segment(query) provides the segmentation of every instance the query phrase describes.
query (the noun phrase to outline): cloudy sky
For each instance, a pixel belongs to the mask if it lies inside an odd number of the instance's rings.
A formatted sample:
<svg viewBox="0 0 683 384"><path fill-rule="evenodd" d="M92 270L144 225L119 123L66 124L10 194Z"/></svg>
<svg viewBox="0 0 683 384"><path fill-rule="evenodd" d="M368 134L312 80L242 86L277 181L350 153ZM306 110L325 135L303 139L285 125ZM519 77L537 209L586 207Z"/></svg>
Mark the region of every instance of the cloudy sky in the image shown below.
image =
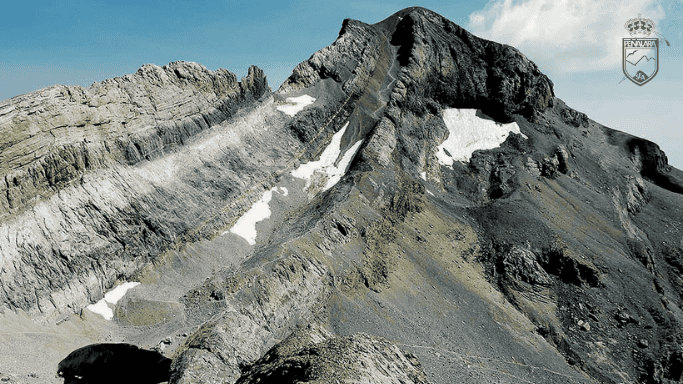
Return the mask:
<svg viewBox="0 0 683 384"><path fill-rule="evenodd" d="M664 149L672 165L683 170L683 0L575 0L545 1L541 0L461 2L457 0L412 2L396 1L365 1L345 2L325 0L308 1L174 0L99 1L95 0L14 1L4 5L0 17L0 100L55 84L82 85L134 72L144 63L162 65L179 60L199 62L210 69L225 68L243 76L250 64L255 64L265 70L272 88L276 89L297 63L306 59L315 51L334 42L344 17L374 23L405 7L418 5L434 10L479 36L515 46L536 63L554 81L556 96L602 124L652 140ZM658 75L646 85L638 86L627 80L623 81L621 39L628 36L623 24L640 13L655 22L657 31L671 44L661 46Z"/></svg>

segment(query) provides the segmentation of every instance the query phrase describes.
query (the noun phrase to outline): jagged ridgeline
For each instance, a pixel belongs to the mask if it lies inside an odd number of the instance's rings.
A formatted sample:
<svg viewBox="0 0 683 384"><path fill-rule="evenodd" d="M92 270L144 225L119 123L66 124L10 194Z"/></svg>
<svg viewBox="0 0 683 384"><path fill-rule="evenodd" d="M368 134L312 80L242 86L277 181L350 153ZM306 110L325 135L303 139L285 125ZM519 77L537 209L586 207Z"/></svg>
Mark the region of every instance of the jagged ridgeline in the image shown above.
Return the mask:
<svg viewBox="0 0 683 384"><path fill-rule="evenodd" d="M91 336L92 343L118 338L145 348L172 334L156 348L172 359L170 383L240 382L400 383L651 383L680 382L683 371L683 277L683 172L670 166L657 144L605 127L556 98L551 81L516 48L479 38L434 12L417 7L405 9L374 25L346 19L335 42L299 64L276 92L269 90L264 73L254 66L242 80L226 70L210 71L195 63L176 62L163 67L144 65L136 74L97 83L87 88L56 86L12 98L0 104L0 166L4 179L0 201L0 302L5 314L26 313L28 321L62 330L79 324L108 331L109 339ZM54 368L70 351L55 352Z"/></svg>

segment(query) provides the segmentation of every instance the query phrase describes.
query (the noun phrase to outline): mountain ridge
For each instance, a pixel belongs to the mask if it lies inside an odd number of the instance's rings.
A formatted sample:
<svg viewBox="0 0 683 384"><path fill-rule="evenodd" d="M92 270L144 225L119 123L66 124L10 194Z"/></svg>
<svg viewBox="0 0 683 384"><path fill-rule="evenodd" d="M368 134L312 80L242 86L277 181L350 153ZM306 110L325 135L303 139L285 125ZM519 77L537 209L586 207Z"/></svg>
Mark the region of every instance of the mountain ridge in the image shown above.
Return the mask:
<svg viewBox="0 0 683 384"><path fill-rule="evenodd" d="M329 382L538 382L680 382L681 325L683 238L677 239L683 227L683 172L672 167L657 144L602 126L555 97L552 81L515 48L478 38L434 12L413 6L372 25L346 19L335 42L299 64L276 92L270 92L263 72L254 67L242 81L225 71L210 72L192 63L173 63L166 67L142 66L140 76L184 87L210 101L195 110L181 97L168 112L150 101L151 128L141 123L113 146L106 139L99 164L70 150L58 149L57 172L46 172L41 159L17 163L19 170L42 164L14 182L14 170L5 173L6 197L26 189L16 200L27 208L6 204L2 225L2 301L5 313L17 311L58 327L95 324L125 340L148 346L163 335L185 333L166 353L173 359L171 383L226 382L246 383L277 379ZM491 126L513 126L494 148L475 150L468 160L444 165L437 155L440 145L458 132L459 116L468 116L477 146L485 139L476 131ZM113 307L114 322L104 322L82 307L100 298L117 280L142 282ZM53 112L30 102L35 95L10 99L32 113L15 123L16 104L0 105L0 130L21 127L32 136L30 120ZM87 130L104 125L100 117L75 114L66 126L86 154L91 149ZM258 201L264 200L270 215L254 221L253 241L228 230ZM326 168L297 173L301 166L312 167L333 144L336 166L346 156L352 160L339 180ZM311 103L291 115L280 109L305 95ZM10 139L2 149L18 145ZM163 126L165 115L174 127Z"/></svg>

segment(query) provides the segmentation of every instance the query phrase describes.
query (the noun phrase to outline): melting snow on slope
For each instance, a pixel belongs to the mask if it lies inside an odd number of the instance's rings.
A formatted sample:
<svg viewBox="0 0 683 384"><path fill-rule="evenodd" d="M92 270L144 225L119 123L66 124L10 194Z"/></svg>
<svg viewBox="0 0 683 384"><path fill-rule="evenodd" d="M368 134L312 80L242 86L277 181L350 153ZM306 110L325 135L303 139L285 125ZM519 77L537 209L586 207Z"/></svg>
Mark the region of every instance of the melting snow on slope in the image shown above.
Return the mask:
<svg viewBox="0 0 683 384"><path fill-rule="evenodd" d="M506 140L510 132L521 134L519 127L516 123L502 124L476 116L476 109L453 109L444 109L442 116L450 134L445 142L438 146L437 157L440 164L451 167L454 161L468 162L474 151L479 150L493 149L497 147Z"/></svg>
<svg viewBox="0 0 683 384"><path fill-rule="evenodd" d="M325 191L333 187L336 183L340 181L343 176L346 172L349 164L354 157L359 148L362 143L362 140L359 140L350 148L346 151L339 163L338 166L332 166L326 169L328 175L328 179L327 183L323 189Z"/></svg>
<svg viewBox="0 0 683 384"><path fill-rule="evenodd" d="M302 164L290 174L295 177L307 180L306 189L310 185L311 179L316 172L324 172L327 176L327 182L323 189L324 192L329 189L341 180L346 171L348 166L362 143L362 140L357 141L353 146L346 151L336 167L334 164L341 152L341 140L349 124L348 121L341 130L334 134L330 143L325 149L321 155L319 160Z"/></svg>
<svg viewBox="0 0 683 384"><path fill-rule="evenodd" d="M306 106L313 103L316 99L308 95L304 95L297 97L290 97L285 99L288 104L277 106L277 110L281 111L290 116L295 116L299 112Z"/></svg>
<svg viewBox="0 0 683 384"><path fill-rule="evenodd" d="M245 214L240 217L232 228L228 231L223 232L223 235L229 232L233 233L243 238L251 245L255 245L255 241L257 236L256 223L270 217L271 213L269 203L272 198L272 192L277 191L284 196L288 196L288 190L283 187L275 187L270 190L265 192L261 199L258 200Z"/></svg>
<svg viewBox="0 0 683 384"><path fill-rule="evenodd" d="M89 310L102 316L107 320L111 320L114 314L112 308L126 293L130 289L140 284L139 282L127 282L118 286L105 294L104 298L93 304L86 307Z"/></svg>

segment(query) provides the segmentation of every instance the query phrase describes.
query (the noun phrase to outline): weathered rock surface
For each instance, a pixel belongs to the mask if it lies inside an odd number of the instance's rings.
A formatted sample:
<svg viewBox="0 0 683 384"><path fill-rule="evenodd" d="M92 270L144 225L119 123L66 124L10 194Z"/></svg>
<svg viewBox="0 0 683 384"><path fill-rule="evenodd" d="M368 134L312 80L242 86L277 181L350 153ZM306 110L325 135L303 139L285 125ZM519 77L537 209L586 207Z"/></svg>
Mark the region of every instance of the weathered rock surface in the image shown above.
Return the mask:
<svg viewBox="0 0 683 384"><path fill-rule="evenodd" d="M318 262L295 255L288 256L286 250L280 255L261 269L247 271L239 270L228 276L214 279L201 287L189 293L185 299L188 310L200 311L207 306L206 301L219 301L220 315L205 323L190 337L174 362L173 382L180 383L213 382L235 382L240 376L242 367L258 359L274 344L274 340L284 336L301 323L310 322L328 295L329 277L324 266Z"/></svg>
<svg viewBox="0 0 683 384"><path fill-rule="evenodd" d="M334 338L304 346L302 349L284 354L278 349L273 350L252 366L248 370L237 382L241 384L276 382L356 383L412 383L419 384L428 382L419 362L414 355L402 352L399 348L383 339L360 333L352 336Z"/></svg>
<svg viewBox="0 0 683 384"><path fill-rule="evenodd" d="M253 109L255 101L269 92L263 72L254 66L240 83L231 72L223 70L212 72L195 63L176 62L162 68L152 65L143 66L136 74L97 83L88 88L56 86L10 99L0 109L0 130L3 138L0 144L0 171L4 180L0 193L0 250L0 305L52 317L79 309L98 296L118 278L128 276L175 244L179 238L190 235L220 211L204 208L210 202L224 205L250 187L249 183L271 177L266 172L239 179L235 173L241 171L239 166L220 172L215 167L221 163L234 163L242 155L209 153L187 164L178 164L174 161L184 155L180 152L202 132L234 119L244 107ZM181 185L172 185L183 172L189 172L187 165L195 167L195 175L181 179ZM232 137L244 134L233 127ZM274 118L263 115L262 121Z"/></svg>
<svg viewBox="0 0 683 384"><path fill-rule="evenodd" d="M10 309L24 309L35 317L78 310L98 298L117 279L138 278L143 284L114 307L119 332L146 340L155 335L185 334L167 351L173 359L171 383L252 382L278 380L310 382L557 383L660 383L681 381L683 305L683 172L667 165L666 155L654 143L602 126L555 97L551 81L515 48L480 39L431 11L411 7L373 25L346 19L336 41L297 66L277 92L270 94L261 72L254 69L239 84L224 71L210 72L190 64L172 64L162 69L143 67L130 87L149 96L125 108L142 108L136 117L111 112L112 120L96 126L79 103L65 105L66 126L54 132L61 147L41 150L36 161L16 147L53 135L38 123L54 114L27 105L56 105L60 97L21 96L0 108L3 127L29 127L21 140L7 141L12 165L5 174L30 175L6 179L8 201L0 232L3 304ZM473 109L471 117L490 126L515 125L495 147L478 147L467 161L440 162L440 147L464 121L446 121L453 109ZM253 204L268 216L255 223L250 243L229 230ZM108 86L98 97L121 94L124 80L117 79L90 87L86 93ZM292 116L280 110L302 97L313 102ZM151 99L176 100L173 92L190 96L165 109ZM67 145L96 155L68 157ZM339 166L344 177L325 188Z"/></svg>
<svg viewBox="0 0 683 384"><path fill-rule="evenodd" d="M163 67L144 65L135 74L96 83L87 88L76 86L55 86L13 98L0 107L0 123L5 133L0 146L0 171L6 181L0 199L3 217L32 207L31 201L37 197L47 197L78 179L87 171L107 167L112 162L135 164L144 159L151 160L181 145L199 132L227 120L243 105L261 96L269 90L262 70L252 66L246 78L239 82L234 74L225 70L211 71L196 63L176 62Z"/></svg>

